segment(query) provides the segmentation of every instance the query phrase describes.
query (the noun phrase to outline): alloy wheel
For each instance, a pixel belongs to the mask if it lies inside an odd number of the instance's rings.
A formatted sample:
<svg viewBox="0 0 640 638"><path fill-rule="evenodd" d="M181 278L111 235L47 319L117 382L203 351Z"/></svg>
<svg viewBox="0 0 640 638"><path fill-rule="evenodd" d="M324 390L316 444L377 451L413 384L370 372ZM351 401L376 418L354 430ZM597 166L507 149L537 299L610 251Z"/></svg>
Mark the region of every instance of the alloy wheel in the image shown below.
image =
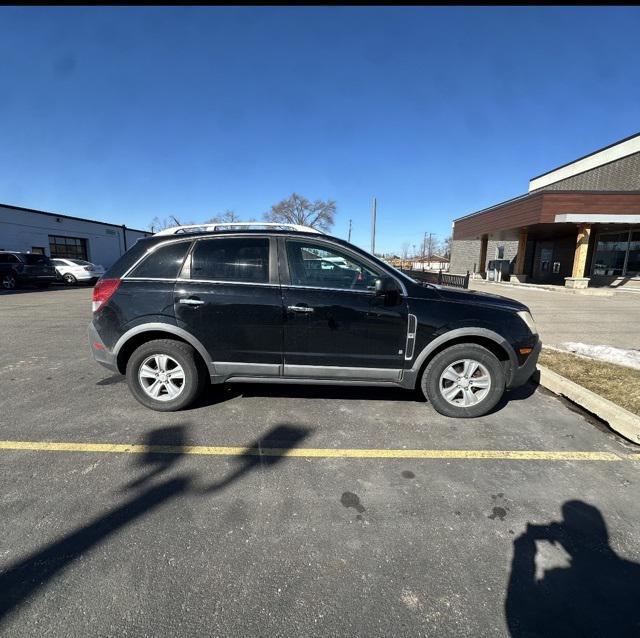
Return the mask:
<svg viewBox="0 0 640 638"><path fill-rule="evenodd" d="M468 407L479 403L484 400L489 393L491 386L491 376L487 368L479 362L472 359L461 359L447 366L441 375L439 381L439 388L442 396L448 403L460 407Z"/></svg>
<svg viewBox="0 0 640 638"><path fill-rule="evenodd" d="M183 392L185 385L185 374L181 365L173 358L165 354L153 354L143 361L138 371L138 378L140 385L146 394L151 398L158 401L170 401L175 399Z"/></svg>
<svg viewBox="0 0 640 638"><path fill-rule="evenodd" d="M3 288L9 290L15 289L16 285L16 281L14 276L9 274L4 276L3 275L2 284Z"/></svg>

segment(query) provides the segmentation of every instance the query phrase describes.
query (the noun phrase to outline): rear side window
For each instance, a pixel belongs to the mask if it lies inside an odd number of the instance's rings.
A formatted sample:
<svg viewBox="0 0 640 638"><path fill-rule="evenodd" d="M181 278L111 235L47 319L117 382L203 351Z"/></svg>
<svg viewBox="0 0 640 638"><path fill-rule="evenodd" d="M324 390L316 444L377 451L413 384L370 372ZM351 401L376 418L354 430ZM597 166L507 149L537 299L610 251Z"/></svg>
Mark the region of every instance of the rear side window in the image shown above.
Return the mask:
<svg viewBox="0 0 640 638"><path fill-rule="evenodd" d="M269 283L269 240L265 238L220 238L222 239L198 240L192 254L191 269L191 278L197 280L231 281L257 283Z"/></svg>
<svg viewBox="0 0 640 638"><path fill-rule="evenodd" d="M35 265L50 264L50 260L47 256L38 254L22 254L22 260L28 265Z"/></svg>
<svg viewBox="0 0 640 638"><path fill-rule="evenodd" d="M128 276L135 277L170 279L176 278L189 248L192 242L187 241L183 241L166 245L155 250L137 266L133 270Z"/></svg>

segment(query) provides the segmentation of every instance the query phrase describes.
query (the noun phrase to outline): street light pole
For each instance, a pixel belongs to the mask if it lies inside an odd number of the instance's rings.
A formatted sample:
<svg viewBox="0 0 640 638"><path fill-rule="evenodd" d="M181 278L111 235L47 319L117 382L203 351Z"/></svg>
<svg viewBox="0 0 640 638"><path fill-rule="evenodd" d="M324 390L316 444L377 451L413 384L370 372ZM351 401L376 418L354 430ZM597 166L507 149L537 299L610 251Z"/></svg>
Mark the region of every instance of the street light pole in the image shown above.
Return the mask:
<svg viewBox="0 0 640 638"><path fill-rule="evenodd" d="M372 204L372 211L371 234L371 253L375 255L375 246L376 230L376 226L377 204L376 198L374 196Z"/></svg>
<svg viewBox="0 0 640 638"><path fill-rule="evenodd" d="M349 219L348 239L349 243L351 241L352 223L352 219Z"/></svg>

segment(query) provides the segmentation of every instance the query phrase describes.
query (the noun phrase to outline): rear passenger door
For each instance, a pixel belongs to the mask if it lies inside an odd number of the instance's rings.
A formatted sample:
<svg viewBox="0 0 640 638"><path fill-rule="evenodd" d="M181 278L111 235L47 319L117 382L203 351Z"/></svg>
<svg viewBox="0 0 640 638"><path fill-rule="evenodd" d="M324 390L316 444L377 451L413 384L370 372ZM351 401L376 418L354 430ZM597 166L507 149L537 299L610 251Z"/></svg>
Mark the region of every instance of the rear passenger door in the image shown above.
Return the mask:
<svg viewBox="0 0 640 638"><path fill-rule="evenodd" d="M224 236L196 240L175 287L175 312L178 325L193 334L205 347L215 365L216 373L222 376L277 376L281 375L283 318L281 292L278 280L275 239L264 236Z"/></svg>

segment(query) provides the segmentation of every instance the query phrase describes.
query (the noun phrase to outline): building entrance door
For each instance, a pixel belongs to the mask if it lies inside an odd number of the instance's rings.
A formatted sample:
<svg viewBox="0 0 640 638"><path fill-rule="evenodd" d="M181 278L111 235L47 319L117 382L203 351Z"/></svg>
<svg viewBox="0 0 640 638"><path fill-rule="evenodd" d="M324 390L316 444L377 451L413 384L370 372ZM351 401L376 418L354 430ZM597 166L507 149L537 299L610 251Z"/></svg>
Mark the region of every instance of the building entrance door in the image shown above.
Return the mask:
<svg viewBox="0 0 640 638"><path fill-rule="evenodd" d="M536 252L538 253L537 258L534 263L534 278L539 282L547 281L551 278L553 271L553 242L549 241L542 241L538 243Z"/></svg>

